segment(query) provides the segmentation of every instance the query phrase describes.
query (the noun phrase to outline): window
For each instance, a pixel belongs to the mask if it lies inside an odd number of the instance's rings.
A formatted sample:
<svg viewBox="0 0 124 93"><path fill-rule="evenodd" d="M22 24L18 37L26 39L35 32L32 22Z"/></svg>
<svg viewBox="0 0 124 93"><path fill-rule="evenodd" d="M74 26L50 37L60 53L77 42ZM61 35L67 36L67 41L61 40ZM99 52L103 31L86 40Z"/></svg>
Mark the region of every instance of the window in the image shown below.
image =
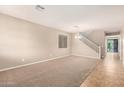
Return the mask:
<svg viewBox="0 0 124 93"><path fill-rule="evenodd" d="M58 42L59 46L58 44L59 48L67 48L67 36L65 35L59 35L58 40L59 38Z"/></svg>

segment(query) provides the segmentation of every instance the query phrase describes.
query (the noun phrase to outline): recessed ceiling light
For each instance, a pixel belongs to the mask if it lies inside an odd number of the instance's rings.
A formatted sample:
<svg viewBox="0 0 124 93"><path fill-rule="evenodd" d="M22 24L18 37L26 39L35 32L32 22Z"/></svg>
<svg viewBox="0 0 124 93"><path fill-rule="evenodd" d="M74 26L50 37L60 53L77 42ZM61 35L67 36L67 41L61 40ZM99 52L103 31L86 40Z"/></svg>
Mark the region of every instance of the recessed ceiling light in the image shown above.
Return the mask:
<svg viewBox="0 0 124 93"><path fill-rule="evenodd" d="M72 27L76 28L80 28L79 27L78 25L76 25Z"/></svg>
<svg viewBox="0 0 124 93"><path fill-rule="evenodd" d="M36 10L41 11L45 9L44 7L40 5L36 5L35 8Z"/></svg>

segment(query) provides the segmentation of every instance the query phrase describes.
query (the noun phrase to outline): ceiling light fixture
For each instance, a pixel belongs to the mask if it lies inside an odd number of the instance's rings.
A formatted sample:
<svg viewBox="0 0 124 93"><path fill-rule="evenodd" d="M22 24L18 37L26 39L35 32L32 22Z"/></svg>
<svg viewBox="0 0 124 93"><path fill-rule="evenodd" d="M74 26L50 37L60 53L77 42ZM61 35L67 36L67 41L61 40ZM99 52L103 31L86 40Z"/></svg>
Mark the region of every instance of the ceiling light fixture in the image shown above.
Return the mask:
<svg viewBox="0 0 124 93"><path fill-rule="evenodd" d="M45 9L44 7L40 5L36 5L35 8L36 10L41 11Z"/></svg>
<svg viewBox="0 0 124 93"><path fill-rule="evenodd" d="M76 28L80 28L79 27L78 25L76 25L72 27Z"/></svg>

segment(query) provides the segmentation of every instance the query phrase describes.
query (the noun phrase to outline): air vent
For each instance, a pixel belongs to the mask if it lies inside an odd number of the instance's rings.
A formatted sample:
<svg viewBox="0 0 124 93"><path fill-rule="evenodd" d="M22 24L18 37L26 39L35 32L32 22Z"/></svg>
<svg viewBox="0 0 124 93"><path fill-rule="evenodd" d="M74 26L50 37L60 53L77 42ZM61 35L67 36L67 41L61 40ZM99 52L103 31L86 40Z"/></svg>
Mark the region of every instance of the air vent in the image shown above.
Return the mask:
<svg viewBox="0 0 124 93"><path fill-rule="evenodd" d="M35 9L39 11L43 11L45 8L44 7L40 5L36 5Z"/></svg>

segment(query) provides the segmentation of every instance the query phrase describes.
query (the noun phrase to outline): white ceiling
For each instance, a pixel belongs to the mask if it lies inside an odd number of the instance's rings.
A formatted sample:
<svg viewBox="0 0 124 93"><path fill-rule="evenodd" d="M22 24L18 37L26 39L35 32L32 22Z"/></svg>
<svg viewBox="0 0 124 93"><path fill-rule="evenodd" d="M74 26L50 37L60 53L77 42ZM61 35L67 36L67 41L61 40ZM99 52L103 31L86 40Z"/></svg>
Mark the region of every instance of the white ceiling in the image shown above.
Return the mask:
<svg viewBox="0 0 124 93"><path fill-rule="evenodd" d="M90 31L88 30L98 30L115 31L120 30L120 29L124 24L124 6L98 6L88 5L90 6L82 5L66 5L68 6L62 5L44 5L42 6L46 9L41 12L36 10L34 5L1 5L0 8L0 13L8 14L9 15L26 20L43 25L54 28L69 32Z"/></svg>

